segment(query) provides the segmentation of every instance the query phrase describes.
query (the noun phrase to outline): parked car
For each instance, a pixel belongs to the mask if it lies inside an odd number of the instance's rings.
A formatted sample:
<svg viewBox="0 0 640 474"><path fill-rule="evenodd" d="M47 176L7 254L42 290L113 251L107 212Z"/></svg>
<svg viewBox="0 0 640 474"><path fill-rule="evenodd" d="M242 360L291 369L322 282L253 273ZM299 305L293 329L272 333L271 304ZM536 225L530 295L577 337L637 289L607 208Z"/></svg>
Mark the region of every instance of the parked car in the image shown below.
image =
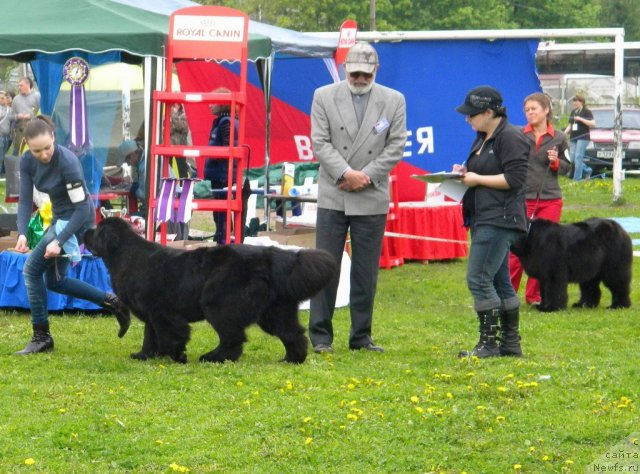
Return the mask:
<svg viewBox="0 0 640 474"><path fill-rule="evenodd" d="M595 169L611 169L613 164L614 144L614 107L594 107L590 109L593 113L596 125L590 132L591 141L588 145L585 155L585 163ZM622 168L626 170L633 169L640 169L640 109L624 108L622 112L622 131L623 151Z"/></svg>

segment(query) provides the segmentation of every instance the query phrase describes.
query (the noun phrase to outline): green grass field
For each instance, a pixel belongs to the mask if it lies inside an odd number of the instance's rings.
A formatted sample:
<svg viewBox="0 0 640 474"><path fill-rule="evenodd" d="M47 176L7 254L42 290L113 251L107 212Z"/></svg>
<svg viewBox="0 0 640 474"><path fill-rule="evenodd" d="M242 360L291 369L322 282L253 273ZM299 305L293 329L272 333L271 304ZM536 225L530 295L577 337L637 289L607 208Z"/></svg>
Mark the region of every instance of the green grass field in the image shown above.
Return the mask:
<svg viewBox="0 0 640 474"><path fill-rule="evenodd" d="M0 312L0 473L213 473L512 473L598 472L595 460L620 461L640 471L638 402L640 395L638 344L640 340L640 294L634 281L631 310L606 311L611 298L605 290L602 308L594 310L574 309L543 315L525 306L521 319L523 359L458 360L458 350L473 347L477 339L477 325L465 279L466 261L411 263L381 273L374 319L374 339L387 349L383 354L347 351L348 309L336 311L335 355L310 355L305 365L295 366L278 363L284 352L279 342L253 327L241 361L222 365L200 364L196 358L218 343L214 331L204 323L194 324L186 366L163 359L146 362L130 361L128 354L140 348L143 326L136 320L126 337L118 340L116 318L73 314L53 316L51 324L56 346L54 353L23 357L11 355L31 337L28 313ZM612 204L611 179L577 183L564 180L566 222L593 216L640 216L639 180L624 181L624 203ZM570 299L575 302L578 288L572 286ZM308 313L300 313L305 325Z"/></svg>

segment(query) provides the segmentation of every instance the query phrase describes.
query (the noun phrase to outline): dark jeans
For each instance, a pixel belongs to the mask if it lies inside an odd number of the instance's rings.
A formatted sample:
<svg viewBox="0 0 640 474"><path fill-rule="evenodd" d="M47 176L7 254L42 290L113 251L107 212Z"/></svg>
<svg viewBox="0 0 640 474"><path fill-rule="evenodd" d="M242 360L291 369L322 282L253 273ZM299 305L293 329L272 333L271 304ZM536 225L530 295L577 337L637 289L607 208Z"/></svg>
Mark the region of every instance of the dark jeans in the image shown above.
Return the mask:
<svg viewBox="0 0 640 474"><path fill-rule="evenodd" d="M51 226L29 256L23 268L23 274L31 311L31 319L33 324L43 324L48 322L47 289L59 293L87 300L99 306L103 304L105 297L105 292L78 279L67 278L67 272L70 262L67 258L44 258L46 247L56 237Z"/></svg>
<svg viewBox="0 0 640 474"><path fill-rule="evenodd" d="M474 299L474 310L479 311L485 311L490 309L499 308L510 310L519 307L519 300L510 280L509 265L509 250L511 245L520 234L517 230L497 227L489 225L482 225L478 226L471 224L471 244L468 258L467 279L467 285Z"/></svg>

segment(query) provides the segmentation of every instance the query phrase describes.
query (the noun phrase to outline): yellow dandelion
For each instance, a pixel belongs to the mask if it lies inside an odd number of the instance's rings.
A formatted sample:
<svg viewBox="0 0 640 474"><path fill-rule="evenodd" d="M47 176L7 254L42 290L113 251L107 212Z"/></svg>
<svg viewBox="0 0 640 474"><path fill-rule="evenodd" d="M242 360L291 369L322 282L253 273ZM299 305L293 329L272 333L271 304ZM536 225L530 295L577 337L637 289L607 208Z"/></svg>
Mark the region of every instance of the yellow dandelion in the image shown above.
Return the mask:
<svg viewBox="0 0 640 474"><path fill-rule="evenodd" d="M378 415L377 416L381 418L382 419L384 419L385 416L384 413L380 412L376 414Z"/></svg>
<svg viewBox="0 0 640 474"><path fill-rule="evenodd" d="M347 419L351 420L349 421L354 421L354 422L358 420L358 416L352 413L348 413L350 414L347 414Z"/></svg>
<svg viewBox="0 0 640 474"><path fill-rule="evenodd" d="M155 443L159 445L163 445L164 443L164 441L160 439L156 439L158 440L155 440Z"/></svg>
<svg viewBox="0 0 640 474"><path fill-rule="evenodd" d="M305 417L303 420L304 423L309 423L312 419L312 417Z"/></svg>
<svg viewBox="0 0 640 474"><path fill-rule="evenodd" d="M352 383L350 383L347 385L347 389L350 390L354 390L356 387L356 385Z"/></svg>
<svg viewBox="0 0 640 474"><path fill-rule="evenodd" d="M574 463L574 461L570 459L567 459L565 462L565 464L569 465L573 465Z"/></svg>
<svg viewBox="0 0 640 474"><path fill-rule="evenodd" d="M417 412L419 413L423 413L424 411L425 410L421 407L419 406L415 406L417 407L414 407Z"/></svg>
<svg viewBox="0 0 640 474"><path fill-rule="evenodd" d="M505 416L500 415L496 417L496 421L498 422L502 422L506 420Z"/></svg>
<svg viewBox="0 0 640 474"><path fill-rule="evenodd" d="M520 464L514 464L513 469L516 471L518 471L522 469L522 465Z"/></svg>
<svg viewBox="0 0 640 474"><path fill-rule="evenodd" d="M286 382L286 389L289 390L293 390L294 388L294 386L292 382L288 380Z"/></svg>
<svg viewBox="0 0 640 474"><path fill-rule="evenodd" d="M405 369L404 373L407 374L411 374L412 372L412 370L410 369Z"/></svg>
<svg viewBox="0 0 640 474"><path fill-rule="evenodd" d="M475 408L479 411L483 411L487 409L487 407L483 405L479 405Z"/></svg>
<svg viewBox="0 0 640 474"><path fill-rule="evenodd" d="M532 447L529 447L528 451L530 452L528 453L532 453L536 451L536 448L534 446L530 446Z"/></svg>
<svg viewBox="0 0 640 474"><path fill-rule="evenodd" d="M76 433L71 433L70 437L72 438L70 439L76 439L78 438L78 434Z"/></svg>
<svg viewBox="0 0 640 474"><path fill-rule="evenodd" d="M514 378L514 374L512 373L508 374L503 378L507 379L511 379Z"/></svg>
<svg viewBox="0 0 640 474"><path fill-rule="evenodd" d="M241 387L245 385L244 384L242 381L237 381L236 384L237 387Z"/></svg>
<svg viewBox="0 0 640 474"><path fill-rule="evenodd" d="M412 395L410 398L411 403L418 404L420 400L418 396Z"/></svg>
<svg viewBox="0 0 640 474"><path fill-rule="evenodd" d="M497 391L503 393L505 393L509 390L505 387L502 386L497 388Z"/></svg>
<svg viewBox="0 0 640 474"><path fill-rule="evenodd" d="M28 458L24 460L24 464L30 466L35 464L37 462L32 458Z"/></svg>
<svg viewBox="0 0 640 474"><path fill-rule="evenodd" d="M186 473L190 472L189 468L179 465L178 464L174 462L169 466L173 471L182 473Z"/></svg>
<svg viewBox="0 0 640 474"><path fill-rule="evenodd" d="M447 392L446 397L450 399L454 398L453 394L449 392Z"/></svg>
<svg viewBox="0 0 640 474"><path fill-rule="evenodd" d="M307 437L304 442L305 445L308 445L312 443L313 439L314 438L308 437Z"/></svg>
<svg viewBox="0 0 640 474"><path fill-rule="evenodd" d="M67 409L63 408L61 408L57 411L61 414L65 414L67 411Z"/></svg>
<svg viewBox="0 0 640 474"><path fill-rule="evenodd" d="M548 455L544 455L542 458L542 461L547 462L551 459L550 458Z"/></svg>

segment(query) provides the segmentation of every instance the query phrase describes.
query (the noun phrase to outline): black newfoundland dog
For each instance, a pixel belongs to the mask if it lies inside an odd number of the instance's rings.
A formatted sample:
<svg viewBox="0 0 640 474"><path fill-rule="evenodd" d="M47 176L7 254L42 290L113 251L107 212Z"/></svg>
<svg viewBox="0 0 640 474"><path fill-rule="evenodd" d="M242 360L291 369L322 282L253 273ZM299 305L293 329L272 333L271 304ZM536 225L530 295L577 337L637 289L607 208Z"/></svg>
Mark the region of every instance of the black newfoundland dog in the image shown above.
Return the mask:
<svg viewBox="0 0 640 474"><path fill-rule="evenodd" d="M584 221L563 225L543 219L535 219L531 221L528 234L513 244L511 251L519 257L527 274L539 280L541 291L541 303L537 309L547 312L566 308L568 299L567 288L569 283L579 283L581 294L579 301L573 307L598 307L601 297L600 282L603 282L612 294L612 302L610 308L630 308L630 288L632 273L632 246L631 239L621 226L611 219L591 218Z"/></svg>
<svg viewBox="0 0 640 474"><path fill-rule="evenodd" d="M286 350L284 361L300 364L306 360L308 340L298 320L298 304L319 292L337 274L337 265L333 257L323 251L311 249L288 251L274 247L237 245L203 248L187 251L169 248L148 241L138 235L127 221L116 217L103 219L95 229L89 230L84 235L85 244L93 254L102 258L110 274L112 286L118 296L145 325L142 349L130 357L142 360L165 355L180 363L186 363L186 345L190 336L189 323L206 319L219 335L219 346L200 357L200 361L220 362L237 360L241 356L246 338L245 329L256 322L265 332L280 338Z"/></svg>

